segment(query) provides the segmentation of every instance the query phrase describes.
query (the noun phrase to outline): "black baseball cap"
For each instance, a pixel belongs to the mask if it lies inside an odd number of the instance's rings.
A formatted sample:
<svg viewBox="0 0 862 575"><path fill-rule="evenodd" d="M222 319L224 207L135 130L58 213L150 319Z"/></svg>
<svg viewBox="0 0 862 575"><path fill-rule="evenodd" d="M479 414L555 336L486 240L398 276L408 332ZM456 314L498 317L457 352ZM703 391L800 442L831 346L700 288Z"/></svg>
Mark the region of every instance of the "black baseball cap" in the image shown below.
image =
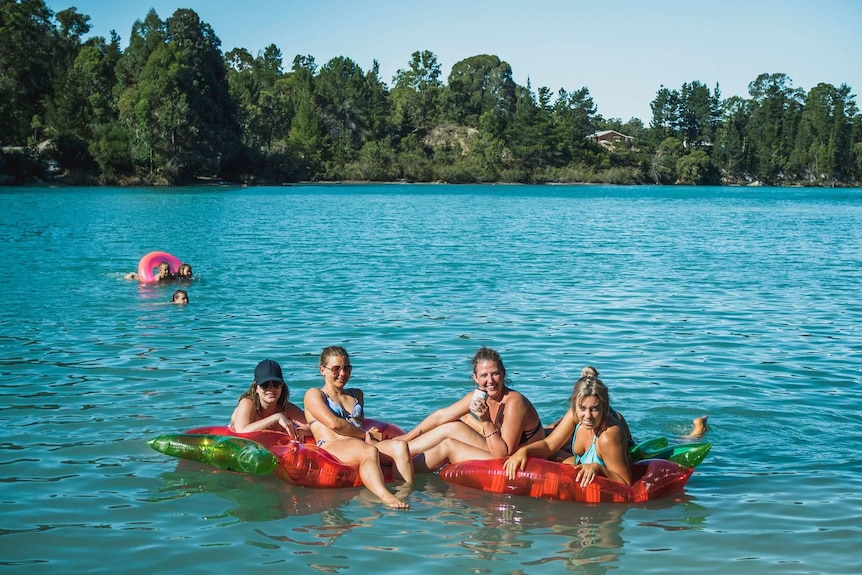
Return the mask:
<svg viewBox="0 0 862 575"><path fill-rule="evenodd" d="M269 359L267 359L260 362L255 369L255 375L254 380L259 385L272 381L278 382L284 384L281 367L278 363Z"/></svg>

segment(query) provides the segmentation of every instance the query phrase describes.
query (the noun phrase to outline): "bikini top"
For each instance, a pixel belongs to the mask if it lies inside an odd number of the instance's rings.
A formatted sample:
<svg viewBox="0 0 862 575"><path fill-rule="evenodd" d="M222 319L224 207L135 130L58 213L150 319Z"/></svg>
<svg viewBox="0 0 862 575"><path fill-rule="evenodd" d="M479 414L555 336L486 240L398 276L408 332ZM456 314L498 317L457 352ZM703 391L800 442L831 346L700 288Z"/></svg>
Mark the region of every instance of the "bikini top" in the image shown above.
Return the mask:
<svg viewBox="0 0 862 575"><path fill-rule="evenodd" d="M596 444L597 434L593 439L589 447L583 455L579 455L575 454L575 464L577 465L581 464L596 463L606 468L605 462L598 456L596 449ZM578 430L581 424L580 423L576 427L574 435L573 433L572 446L572 450L574 453L575 440Z"/></svg>
<svg viewBox="0 0 862 575"><path fill-rule="evenodd" d="M522 432L519 442L519 446L523 446L539 432L543 427L540 420L536 427L530 430Z"/></svg>
<svg viewBox="0 0 862 575"><path fill-rule="evenodd" d="M345 410L342 405L333 400L324 392L322 392L327 406L333 414L358 428L361 428L361 423L364 418L364 413L363 406L351 391L345 389L345 393L354 398L355 403L350 413Z"/></svg>

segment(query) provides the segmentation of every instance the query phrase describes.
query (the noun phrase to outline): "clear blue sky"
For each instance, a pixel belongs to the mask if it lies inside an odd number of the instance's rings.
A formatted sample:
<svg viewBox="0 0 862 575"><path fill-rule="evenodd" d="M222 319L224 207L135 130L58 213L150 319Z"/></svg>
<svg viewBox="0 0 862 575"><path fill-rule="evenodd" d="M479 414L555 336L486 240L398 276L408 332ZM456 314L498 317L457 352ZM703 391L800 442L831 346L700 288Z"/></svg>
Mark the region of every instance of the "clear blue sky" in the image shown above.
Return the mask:
<svg viewBox="0 0 862 575"><path fill-rule="evenodd" d="M347 56L367 71L377 59L382 80L391 86L394 72L407 66L414 51L430 50L437 56L445 81L454 63L477 54L494 54L511 65L516 83L525 86L529 78L533 90L546 85L555 93L562 87L570 92L587 86L602 116L627 120L635 116L648 124L651 117L649 105L662 85L677 90L686 82L700 81L712 89L719 83L722 97L748 96L748 84L762 73L785 73L793 80L793 86L808 91L819 83L849 84L862 108L862 0L422 0L46 0L47 5L56 12L73 6L91 18L91 34L107 37L113 29L121 36L125 48L133 22L143 18L152 7L164 21L178 8L191 8L215 30L225 52L240 46L255 56L272 43L281 50L288 70L297 54L313 56L319 66L336 56Z"/></svg>

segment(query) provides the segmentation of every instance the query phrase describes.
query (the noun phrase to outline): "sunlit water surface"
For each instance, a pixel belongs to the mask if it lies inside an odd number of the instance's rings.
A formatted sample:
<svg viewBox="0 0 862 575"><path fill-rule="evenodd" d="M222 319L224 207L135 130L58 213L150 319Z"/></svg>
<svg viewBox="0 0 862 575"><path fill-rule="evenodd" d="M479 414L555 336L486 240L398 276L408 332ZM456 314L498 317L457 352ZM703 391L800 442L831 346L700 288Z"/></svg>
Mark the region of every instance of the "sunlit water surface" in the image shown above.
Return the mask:
<svg viewBox="0 0 862 575"><path fill-rule="evenodd" d="M603 187L336 185L274 188L112 189L0 189L0 298L0 407L4 430L0 446L0 571L26 573L243 573L260 571L306 573L440 572L455 573L857 573L862 563L862 459L859 454L862 368L862 190ZM532 399L546 423L561 415L580 367L596 365L638 437L682 434L694 416L709 414L713 448L680 497L638 505L586 505L492 495L447 485L434 475L421 477L408 497L410 511L388 511L363 489L329 491L295 488L272 477L249 477L174 459L149 449L148 438L203 425L224 424L261 358L280 361L295 401L319 380L315 362L322 346L345 344L356 368L351 383L365 388L368 415L409 427L470 388L470 356L483 344L503 353L511 384ZM122 279L144 253L165 250L195 266L188 307L166 305L175 286L145 287Z"/></svg>

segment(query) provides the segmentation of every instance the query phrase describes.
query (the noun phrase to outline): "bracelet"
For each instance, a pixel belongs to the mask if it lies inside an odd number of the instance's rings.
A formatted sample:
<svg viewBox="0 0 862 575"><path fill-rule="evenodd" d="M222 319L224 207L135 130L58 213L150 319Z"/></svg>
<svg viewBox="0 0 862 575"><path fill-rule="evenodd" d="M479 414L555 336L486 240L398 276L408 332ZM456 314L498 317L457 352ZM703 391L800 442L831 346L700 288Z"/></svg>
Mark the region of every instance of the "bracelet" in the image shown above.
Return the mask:
<svg viewBox="0 0 862 575"><path fill-rule="evenodd" d="M484 438L487 439L496 434L500 434L500 430L499 429L495 429L494 431L487 435L483 435Z"/></svg>

